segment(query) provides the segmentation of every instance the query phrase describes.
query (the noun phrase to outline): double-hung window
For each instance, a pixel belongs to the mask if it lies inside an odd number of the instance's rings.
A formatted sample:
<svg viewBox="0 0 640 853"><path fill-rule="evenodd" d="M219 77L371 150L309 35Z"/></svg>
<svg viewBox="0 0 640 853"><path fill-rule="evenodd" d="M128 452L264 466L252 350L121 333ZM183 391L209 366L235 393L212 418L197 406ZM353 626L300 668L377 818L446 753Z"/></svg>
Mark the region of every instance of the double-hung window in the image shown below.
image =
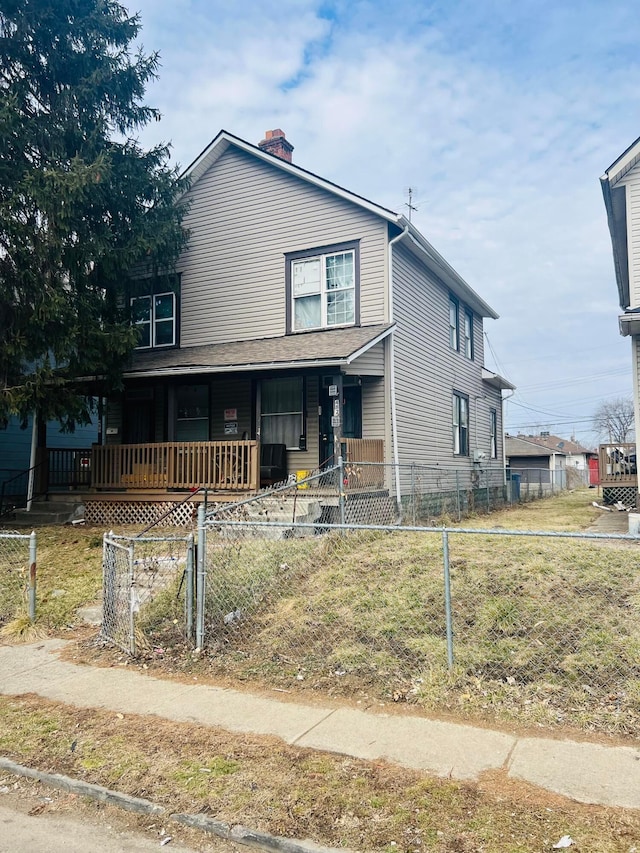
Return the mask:
<svg viewBox="0 0 640 853"><path fill-rule="evenodd" d="M459 303L454 297L450 296L449 301L449 340L450 348L454 350L459 350Z"/></svg>
<svg viewBox="0 0 640 853"><path fill-rule="evenodd" d="M164 292L155 294L138 296L131 299L131 305L132 321L139 331L138 349L157 347L175 346L176 342L176 296L174 292Z"/></svg>
<svg viewBox="0 0 640 853"><path fill-rule="evenodd" d="M463 348L464 354L468 359L473 360L474 356L473 318L473 313L470 309L466 308L464 310L463 333Z"/></svg>
<svg viewBox="0 0 640 853"><path fill-rule="evenodd" d="M455 455L465 456L469 455L469 408L468 397L454 391L453 396L452 425L453 425L453 447Z"/></svg>
<svg viewBox="0 0 640 853"><path fill-rule="evenodd" d="M302 377L279 377L273 379L263 380L261 384L261 443L266 444L285 444L289 450L298 450L301 445L300 441L305 432L304 427L304 382Z"/></svg>
<svg viewBox="0 0 640 853"><path fill-rule="evenodd" d="M491 407L490 412L490 458L495 459L497 458L497 410Z"/></svg>
<svg viewBox="0 0 640 853"><path fill-rule="evenodd" d="M305 252L287 256L287 275L289 299L289 331L300 331L358 324L358 281L359 269L357 244L342 245L337 247Z"/></svg>

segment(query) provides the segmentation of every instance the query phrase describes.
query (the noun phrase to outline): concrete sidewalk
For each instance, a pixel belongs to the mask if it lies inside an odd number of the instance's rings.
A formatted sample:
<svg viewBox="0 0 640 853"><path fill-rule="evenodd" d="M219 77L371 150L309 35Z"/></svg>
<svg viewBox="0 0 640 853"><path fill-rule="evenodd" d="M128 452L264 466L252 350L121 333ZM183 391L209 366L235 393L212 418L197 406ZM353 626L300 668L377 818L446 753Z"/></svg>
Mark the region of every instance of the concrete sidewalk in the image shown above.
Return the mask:
<svg viewBox="0 0 640 853"><path fill-rule="evenodd" d="M167 719L220 727L233 732L274 735L289 744L333 752L368 760L384 760L446 778L474 780L484 771L504 769L508 775L581 802L640 809L640 749L543 738L520 737L487 729L411 716L387 715L337 707L303 705L218 687L166 681L130 670L75 665L59 659L57 652L67 644L61 640L49 640L39 643L15 646L0 646L0 694L18 695L30 692L78 707L104 709L122 713L151 714Z"/></svg>

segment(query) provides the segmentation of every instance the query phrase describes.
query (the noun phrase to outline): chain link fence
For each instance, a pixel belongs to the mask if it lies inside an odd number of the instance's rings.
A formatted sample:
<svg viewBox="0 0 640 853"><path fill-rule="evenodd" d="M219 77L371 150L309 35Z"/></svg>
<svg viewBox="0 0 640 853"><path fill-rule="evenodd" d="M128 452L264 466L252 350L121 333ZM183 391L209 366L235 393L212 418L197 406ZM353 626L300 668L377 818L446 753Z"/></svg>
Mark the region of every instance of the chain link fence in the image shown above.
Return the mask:
<svg viewBox="0 0 640 853"><path fill-rule="evenodd" d="M192 634L193 583L195 559L194 534L186 536L147 536L127 537L108 533L103 537L103 606L102 637L132 655L149 648L152 634L150 627L155 620L180 622L188 636Z"/></svg>
<svg viewBox="0 0 640 853"><path fill-rule="evenodd" d="M214 672L243 680L256 679L278 689L312 688L371 700L413 702L433 711L457 710L540 725L571 724L586 728L637 734L640 723L640 585L638 541L629 536L398 526L333 525L316 522L233 520L210 515L199 532L203 546L198 645L206 646Z"/></svg>
<svg viewBox="0 0 640 853"><path fill-rule="evenodd" d="M28 535L10 532L0 532L0 628L14 619L27 616L31 622L36 621L36 568L37 554L36 533Z"/></svg>

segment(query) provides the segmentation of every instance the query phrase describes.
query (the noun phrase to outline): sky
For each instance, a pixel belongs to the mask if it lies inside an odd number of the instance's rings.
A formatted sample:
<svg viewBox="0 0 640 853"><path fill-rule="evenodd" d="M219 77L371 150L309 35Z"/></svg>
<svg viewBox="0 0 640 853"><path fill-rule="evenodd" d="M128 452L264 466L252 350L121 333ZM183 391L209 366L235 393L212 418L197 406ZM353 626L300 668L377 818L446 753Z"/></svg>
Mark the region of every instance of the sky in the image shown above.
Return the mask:
<svg viewBox="0 0 640 853"><path fill-rule="evenodd" d="M186 168L222 128L257 145L267 129L282 128L294 146L293 162L395 211L407 213L408 187L414 188L412 222L501 318L485 321L485 363L518 387L505 406L507 431L534 435L542 430L591 445L598 442L591 423L599 403L632 395L630 339L619 337L617 289L599 177L640 134L640 16L631 0L441 0L434 2L335 0L245 0L241 3L208 0L123 0L123 5L140 15L144 51L160 51L160 78L147 88L146 101L160 110L163 118L141 130L140 140L145 146L171 141L173 161Z"/></svg>

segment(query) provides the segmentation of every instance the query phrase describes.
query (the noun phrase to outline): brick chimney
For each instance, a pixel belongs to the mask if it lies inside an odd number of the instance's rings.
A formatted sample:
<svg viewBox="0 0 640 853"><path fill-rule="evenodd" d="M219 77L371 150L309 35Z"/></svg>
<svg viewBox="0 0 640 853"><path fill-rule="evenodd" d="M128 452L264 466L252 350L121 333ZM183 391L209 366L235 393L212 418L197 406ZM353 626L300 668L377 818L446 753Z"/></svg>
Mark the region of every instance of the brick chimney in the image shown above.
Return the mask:
<svg viewBox="0 0 640 853"><path fill-rule="evenodd" d="M294 149L293 145L286 140L285 133L280 129L267 130L265 134L265 138L260 142L258 147L264 151L280 158L288 162L292 163L292 153Z"/></svg>

